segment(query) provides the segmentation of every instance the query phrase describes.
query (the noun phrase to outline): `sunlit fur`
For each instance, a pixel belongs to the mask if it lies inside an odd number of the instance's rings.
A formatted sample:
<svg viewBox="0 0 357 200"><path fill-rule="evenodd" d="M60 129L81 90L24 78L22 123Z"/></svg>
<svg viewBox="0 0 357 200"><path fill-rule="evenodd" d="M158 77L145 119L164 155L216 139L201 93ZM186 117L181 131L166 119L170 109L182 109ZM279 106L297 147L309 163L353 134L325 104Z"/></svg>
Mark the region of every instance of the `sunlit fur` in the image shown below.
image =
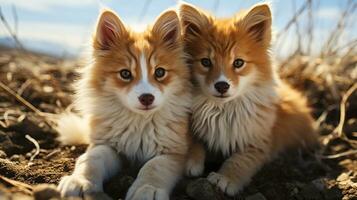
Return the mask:
<svg viewBox="0 0 357 200"><path fill-rule="evenodd" d="M86 153L79 158L74 171L72 175L64 177L59 184L59 188L63 196L74 196L103 190L103 182L118 171L121 166L121 156L125 157L132 161L137 161L143 165L135 181L126 195L126 199L168 199L170 191L183 171L185 158L190 140L188 133L188 122L191 103L191 93L190 72L185 63L185 57L179 19L175 11L166 11L156 20L155 24L142 33L135 33L123 25L119 18L113 11L106 10L101 13L93 39L92 64L83 69L82 76L77 86L77 98L76 105L88 119L88 125L84 119L82 124L75 120L60 121L58 129L63 142L67 141L81 143L80 139L86 137L67 138L79 134L88 135L90 146ZM148 108L139 103L138 97L145 93L151 93L155 98L154 103ZM129 81L124 79L119 75L122 68L131 71L133 78ZM166 71L165 76L158 78L154 75L155 68L163 67ZM75 131L87 131L76 126L89 126L89 132L72 132Z"/></svg>
<svg viewBox="0 0 357 200"><path fill-rule="evenodd" d="M188 4L182 4L180 8L180 15L185 34L186 50L190 56L189 63L192 68L195 90L193 104L192 131L198 140L196 145L191 148L187 165L187 174L194 176L200 175L203 171L203 164L205 155L204 146L208 147L208 151L222 153L226 158L219 171L210 173L208 180L215 184L223 191L229 195L235 195L251 178L259 168L283 148L314 140L313 120L309 113L306 100L302 95L278 79L276 72L272 66L270 55L271 29L272 20L269 5L265 4L259 4L246 11L239 12L236 16L226 19L217 19L198 8ZM214 89L214 84L219 81L226 81L231 86L224 96L217 96L218 92ZM233 67L233 61L238 58L243 59L246 63L239 69ZM201 58L209 58L213 65L208 68L201 64Z"/></svg>

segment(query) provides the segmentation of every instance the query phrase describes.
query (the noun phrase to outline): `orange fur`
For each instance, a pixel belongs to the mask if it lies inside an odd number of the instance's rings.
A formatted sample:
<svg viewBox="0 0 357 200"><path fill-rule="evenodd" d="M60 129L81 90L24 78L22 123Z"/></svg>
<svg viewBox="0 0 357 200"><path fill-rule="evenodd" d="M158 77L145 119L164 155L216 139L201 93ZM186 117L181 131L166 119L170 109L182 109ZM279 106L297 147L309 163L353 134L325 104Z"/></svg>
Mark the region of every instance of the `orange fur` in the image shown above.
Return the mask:
<svg viewBox="0 0 357 200"><path fill-rule="evenodd" d="M127 89L128 90L142 78L140 68L138 65L141 53L144 53L149 59L148 64L148 71L152 74L155 68L159 66L165 66L165 69L170 73L163 79L157 80L150 76L150 82L162 88L161 85L168 85L173 76L178 76L188 80L189 74L187 68L184 67L182 49L182 43L181 39L169 47L169 52L166 48L162 48L163 44L163 37L156 31L157 27L149 27L144 33L136 33L125 27L118 21L117 23L124 29L119 32L124 35L122 35L120 40L114 40L114 44L111 45L110 51L103 52L103 48L98 40L97 41L98 36L94 34L93 45L94 48L93 55L95 62L92 69L95 76L92 77L92 87L101 90L102 80L108 78L113 79L118 87ZM128 83L117 78L117 73L123 69L133 70L134 79ZM107 11L101 15L106 15L110 11ZM171 59L176 57L180 59ZM161 16L165 18L169 16ZM158 24L155 26L163 26Z"/></svg>
<svg viewBox="0 0 357 200"><path fill-rule="evenodd" d="M274 151L279 151L287 147L295 147L299 145L307 146L313 144L316 140L317 135L313 125L314 121L310 114L310 109L307 105L307 99L298 92L290 87L289 85L283 84L279 89L279 96L281 97L278 105L277 106L277 119L274 125L273 130L273 135L274 141L273 147Z"/></svg>
<svg viewBox="0 0 357 200"><path fill-rule="evenodd" d="M259 4L246 11L239 12L235 17L224 19L218 19L191 5L183 4L179 10L185 37L185 50L190 56L188 62L191 66L195 85L197 87L193 104L192 129L198 140L206 144L208 150L222 153L227 158L218 172L213 172L208 176L208 180L217 185L221 190L230 195L235 195L250 179L260 167L280 151L288 147L292 147L302 143L308 143L316 141L316 133L313 127L313 121L305 98L298 92L290 87L285 83L281 82L273 68L270 56L271 31L272 19L270 9L267 4ZM186 172L190 175L199 175L203 169L199 170L205 155L202 150L197 150L203 146L195 145L190 150ZM217 96L213 85L223 80L230 86L226 96ZM233 64L236 59L242 59L244 63L241 68L236 68ZM209 59L212 63L209 68L201 63L202 58Z"/></svg>
<svg viewBox="0 0 357 200"><path fill-rule="evenodd" d="M254 67L259 71L262 78L265 79L271 79L272 73L270 57L268 51L269 45L266 44L262 45L261 42L256 42L245 28L245 23L240 20L244 20L245 12L239 14L235 17L227 19L215 19L202 11L199 11L203 19L198 18L195 20L201 20L205 22L192 23L183 25L188 32L191 29L200 31L196 34L185 34L186 46L186 51L192 56L190 62L193 66L194 73L200 73L205 75L206 83L209 83L219 76L221 71L229 77L236 84L238 84L239 77L249 72L250 68ZM247 66L241 71L235 71L231 66L232 58L242 58L247 62ZM208 57L212 59L213 63L213 69L207 72L200 64L198 58L202 57ZM185 17L192 11L191 15L195 15L198 10L188 5L182 5L182 20L185 24ZM270 40L270 34L266 35L264 40ZM269 26L270 22L265 26ZM234 39L239 37L239 40ZM238 25L240 28L236 29ZM261 67L256 67L258 65Z"/></svg>
<svg viewBox="0 0 357 200"><path fill-rule="evenodd" d="M191 92L190 71L185 62L185 54L183 50L183 43L178 15L175 11L169 10L160 15L153 26L148 27L144 33L135 33L125 26L113 11L106 10L100 15L92 45L92 64L84 68L82 76L77 87L77 106L85 117L89 119L81 124L71 124L79 121L59 123L63 126L58 128L62 141L77 141L84 138L74 139L65 138L78 134L88 135L89 147L85 154L78 158L75 169L72 175L63 177L59 185L62 196L75 196L103 190L103 182L120 170L122 162L121 157L125 156L132 164L138 163L142 165L139 174L127 193L126 199L169 199L170 191L183 172L184 164L191 138L188 132ZM73 130L81 130L86 131L86 129L69 129L64 126L75 127L82 126L88 126L88 133L69 132ZM155 73L160 67L165 73L159 76ZM152 103L146 104L147 100L142 100L143 95L151 99ZM122 76L122 70L126 70L131 76Z"/></svg>

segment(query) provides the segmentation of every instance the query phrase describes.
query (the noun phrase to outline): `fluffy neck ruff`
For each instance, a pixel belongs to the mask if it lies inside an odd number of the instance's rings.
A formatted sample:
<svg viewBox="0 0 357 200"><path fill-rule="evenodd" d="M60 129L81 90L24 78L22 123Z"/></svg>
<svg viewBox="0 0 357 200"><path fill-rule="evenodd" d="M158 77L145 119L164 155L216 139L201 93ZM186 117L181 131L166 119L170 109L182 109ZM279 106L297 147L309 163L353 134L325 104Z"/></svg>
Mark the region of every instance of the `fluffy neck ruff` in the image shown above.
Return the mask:
<svg viewBox="0 0 357 200"><path fill-rule="evenodd" d="M210 151L219 152L226 156L227 156L234 152L243 151L246 146L251 145L263 148L266 146L270 139L270 133L276 117L275 115L276 105L278 99L278 95L276 91L277 84L275 80L267 84L256 86L250 86L246 93L228 102L220 102L214 101L201 92L194 97L192 123L192 128L195 136L204 141Z"/></svg>

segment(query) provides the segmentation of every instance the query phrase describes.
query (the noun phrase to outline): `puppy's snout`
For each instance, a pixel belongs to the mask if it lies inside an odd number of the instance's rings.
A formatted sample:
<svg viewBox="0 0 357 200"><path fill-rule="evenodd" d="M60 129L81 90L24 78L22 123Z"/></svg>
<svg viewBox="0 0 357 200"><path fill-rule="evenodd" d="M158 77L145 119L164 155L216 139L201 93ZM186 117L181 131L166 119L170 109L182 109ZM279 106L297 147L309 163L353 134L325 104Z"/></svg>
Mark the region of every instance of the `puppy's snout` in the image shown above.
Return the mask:
<svg viewBox="0 0 357 200"><path fill-rule="evenodd" d="M215 83L215 84L214 86L217 91L222 94L226 93L230 87L230 86L227 82L223 81L222 81Z"/></svg>
<svg viewBox="0 0 357 200"><path fill-rule="evenodd" d="M153 103L155 98L152 94L146 93L144 94L143 94L140 96L138 98L141 104L145 106L149 106Z"/></svg>

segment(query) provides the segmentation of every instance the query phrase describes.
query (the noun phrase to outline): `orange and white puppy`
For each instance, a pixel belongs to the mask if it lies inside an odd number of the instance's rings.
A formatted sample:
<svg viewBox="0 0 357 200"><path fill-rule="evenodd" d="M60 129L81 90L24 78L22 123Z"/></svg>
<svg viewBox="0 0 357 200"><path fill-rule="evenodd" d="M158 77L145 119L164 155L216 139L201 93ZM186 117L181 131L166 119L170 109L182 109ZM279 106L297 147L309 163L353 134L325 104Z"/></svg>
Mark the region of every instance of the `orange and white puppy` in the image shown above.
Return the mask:
<svg viewBox="0 0 357 200"><path fill-rule="evenodd" d="M268 4L259 4L228 19L216 19L205 12L189 4L183 4L180 8L180 15L185 35L186 51L191 57L189 61L192 68L195 90L192 111L192 131L199 142L190 149L189 158L186 171L188 175L196 176L203 173L206 150L224 155L225 160L218 172L209 173L208 180L229 195L235 195L247 183L259 168L283 148L315 139L313 120L309 113L305 98L286 84L280 81L275 70L273 69L270 54L272 16Z"/></svg>
<svg viewBox="0 0 357 200"><path fill-rule="evenodd" d="M179 19L177 13L171 10L165 12L156 20L155 24L142 33L135 33L125 26L114 12L106 10L101 13L93 39L92 50L93 63L85 68L77 88L77 105L88 120L88 125L85 120L72 115L62 117L58 125L61 141L65 143L89 143L89 149L78 158L73 174L62 178L58 187L63 196L77 196L103 190L103 182L121 169L123 156L132 161L138 161L143 164L134 183L127 192L126 199L169 199L170 192L178 178L183 174L185 159L190 140L188 132L188 124L191 101L191 93L190 72L185 62Z"/></svg>

